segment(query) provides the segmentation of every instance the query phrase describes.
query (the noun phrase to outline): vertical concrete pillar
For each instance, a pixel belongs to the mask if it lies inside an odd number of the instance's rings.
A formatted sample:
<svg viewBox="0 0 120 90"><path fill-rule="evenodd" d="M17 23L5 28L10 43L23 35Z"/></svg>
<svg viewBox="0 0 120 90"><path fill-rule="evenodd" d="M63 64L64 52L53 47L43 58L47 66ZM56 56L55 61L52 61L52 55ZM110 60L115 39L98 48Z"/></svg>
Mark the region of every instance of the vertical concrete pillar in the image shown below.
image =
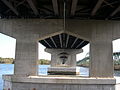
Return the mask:
<svg viewBox="0 0 120 90"><path fill-rule="evenodd" d="M60 63L57 59L58 59L57 56L57 54L55 53L51 53L51 67L55 67L57 64L57 63L61 64Z"/></svg>
<svg viewBox="0 0 120 90"><path fill-rule="evenodd" d="M109 31L107 32L104 31L106 30L99 30L97 31L95 31L92 37L92 39L90 43L90 77L113 77L113 69L114 71L113 64L112 54L113 52L112 46L112 42L111 35L112 35L110 31L108 30L105 31Z"/></svg>
<svg viewBox="0 0 120 90"><path fill-rule="evenodd" d="M16 40L16 50L15 61L15 65L14 69L15 75L37 75L38 71L38 67L37 63L38 57L38 44L36 40L34 39L31 38L33 37L30 37L26 38L20 38Z"/></svg>

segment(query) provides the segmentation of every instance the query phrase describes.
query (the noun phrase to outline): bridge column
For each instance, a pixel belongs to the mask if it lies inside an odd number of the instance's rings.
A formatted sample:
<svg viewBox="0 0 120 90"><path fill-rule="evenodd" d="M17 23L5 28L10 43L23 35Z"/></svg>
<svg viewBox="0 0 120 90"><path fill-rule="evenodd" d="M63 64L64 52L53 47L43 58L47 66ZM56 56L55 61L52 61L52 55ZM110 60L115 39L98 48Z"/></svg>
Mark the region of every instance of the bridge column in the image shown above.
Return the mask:
<svg viewBox="0 0 120 90"><path fill-rule="evenodd" d="M94 37L90 43L90 60L91 58L90 63L90 77L113 77L113 69L114 71L113 62L112 55L113 51L112 46L112 41L110 37L111 34L105 33L99 34L98 32L97 36L95 33Z"/></svg>
<svg viewBox="0 0 120 90"><path fill-rule="evenodd" d="M14 69L15 75L26 75L24 76L29 75L37 75L38 71L37 61L38 59L38 44L36 40L34 38L30 37L24 38L25 37L21 38L20 38L16 40L16 50L15 61L15 65Z"/></svg>
<svg viewBox="0 0 120 90"><path fill-rule="evenodd" d="M79 72L79 68L76 68L76 54L83 52L82 51L82 49L45 49L45 51L51 54L51 66L52 67L48 68L48 73L51 74L78 74Z"/></svg>

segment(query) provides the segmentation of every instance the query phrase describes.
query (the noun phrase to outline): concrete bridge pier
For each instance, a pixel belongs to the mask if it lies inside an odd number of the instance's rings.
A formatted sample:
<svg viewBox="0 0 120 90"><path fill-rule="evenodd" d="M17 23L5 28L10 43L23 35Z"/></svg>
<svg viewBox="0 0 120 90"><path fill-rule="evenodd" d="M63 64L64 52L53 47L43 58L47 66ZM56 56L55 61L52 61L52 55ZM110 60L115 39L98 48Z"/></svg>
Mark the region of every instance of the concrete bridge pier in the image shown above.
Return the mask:
<svg viewBox="0 0 120 90"><path fill-rule="evenodd" d="M113 53L112 40L112 31L108 30L104 31L104 28L103 30L97 29L99 30L95 30L93 31L91 36L92 36L90 43L90 72L89 70L90 74L90 77L109 77L113 78L114 71L113 60L112 55L113 57Z"/></svg>
<svg viewBox="0 0 120 90"><path fill-rule="evenodd" d="M112 41L108 41L106 40L104 41L97 41L91 42L90 49L90 59L91 57L90 61L91 59L90 68L90 77L111 77L112 79L114 72L113 62L112 55Z"/></svg>
<svg viewBox="0 0 120 90"><path fill-rule="evenodd" d="M38 43L35 38L36 37L32 37L35 35L27 35L29 36L25 36L19 37L16 41L16 49L15 60L15 64L14 73L16 76L19 75L25 76L36 75L38 74L38 67L37 63L38 57Z"/></svg>
<svg viewBox="0 0 120 90"><path fill-rule="evenodd" d="M48 73L54 75L58 75L56 74L62 75L60 74L67 75L67 74L70 75L74 75L79 74L79 70L80 71L78 67L76 67L76 54L78 54L82 52L84 50L80 49L50 49L46 48L45 51L51 54L51 67L48 68Z"/></svg>

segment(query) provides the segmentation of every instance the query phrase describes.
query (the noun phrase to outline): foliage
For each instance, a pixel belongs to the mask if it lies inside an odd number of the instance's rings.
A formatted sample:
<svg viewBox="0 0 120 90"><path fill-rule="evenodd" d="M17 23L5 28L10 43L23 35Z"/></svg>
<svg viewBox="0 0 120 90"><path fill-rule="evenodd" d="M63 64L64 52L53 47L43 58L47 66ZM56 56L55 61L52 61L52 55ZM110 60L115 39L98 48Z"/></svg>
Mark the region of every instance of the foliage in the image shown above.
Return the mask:
<svg viewBox="0 0 120 90"><path fill-rule="evenodd" d="M5 64L14 64L14 61L16 61L12 58L4 58L0 57L0 63ZM50 64L50 60L40 59L39 61L38 59L38 64L43 64L47 65Z"/></svg>
<svg viewBox="0 0 120 90"><path fill-rule="evenodd" d="M0 63L9 64L13 64L14 63L14 59L12 58L4 58L0 57Z"/></svg>
<svg viewBox="0 0 120 90"><path fill-rule="evenodd" d="M118 60L114 60L114 65L120 65L120 59Z"/></svg>
<svg viewBox="0 0 120 90"><path fill-rule="evenodd" d="M50 64L50 60L40 59L39 61L38 59L38 64L44 65L42 64L46 65Z"/></svg>

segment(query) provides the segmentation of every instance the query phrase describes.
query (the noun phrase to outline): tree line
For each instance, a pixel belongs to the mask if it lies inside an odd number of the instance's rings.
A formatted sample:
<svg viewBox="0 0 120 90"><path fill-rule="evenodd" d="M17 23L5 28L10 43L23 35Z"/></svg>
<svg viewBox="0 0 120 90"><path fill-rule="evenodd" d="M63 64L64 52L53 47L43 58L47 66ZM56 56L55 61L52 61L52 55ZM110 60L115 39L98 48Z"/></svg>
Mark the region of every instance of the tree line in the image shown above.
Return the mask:
<svg viewBox="0 0 120 90"><path fill-rule="evenodd" d="M0 64L14 64L15 60L14 58L4 58L0 57ZM49 65L50 64L50 60L40 59L39 61L38 59L38 64L42 64Z"/></svg>

